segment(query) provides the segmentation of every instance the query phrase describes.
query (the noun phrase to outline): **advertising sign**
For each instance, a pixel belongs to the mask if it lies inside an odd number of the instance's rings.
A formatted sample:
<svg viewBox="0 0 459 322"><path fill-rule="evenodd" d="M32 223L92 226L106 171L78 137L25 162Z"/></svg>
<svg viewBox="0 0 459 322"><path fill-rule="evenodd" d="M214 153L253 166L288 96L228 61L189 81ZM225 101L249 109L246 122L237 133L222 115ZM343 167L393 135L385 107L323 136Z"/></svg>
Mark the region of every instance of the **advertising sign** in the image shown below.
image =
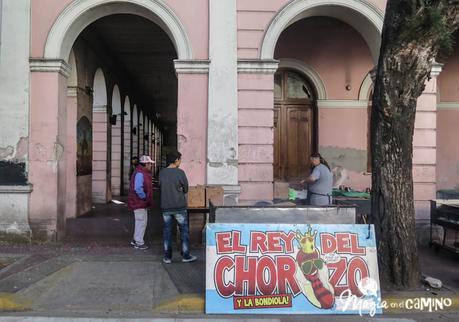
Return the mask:
<svg viewBox="0 0 459 322"><path fill-rule="evenodd" d="M206 313L220 314L370 314L381 313L381 300L374 229L372 225L298 225L276 224L207 224L206 273Z"/></svg>

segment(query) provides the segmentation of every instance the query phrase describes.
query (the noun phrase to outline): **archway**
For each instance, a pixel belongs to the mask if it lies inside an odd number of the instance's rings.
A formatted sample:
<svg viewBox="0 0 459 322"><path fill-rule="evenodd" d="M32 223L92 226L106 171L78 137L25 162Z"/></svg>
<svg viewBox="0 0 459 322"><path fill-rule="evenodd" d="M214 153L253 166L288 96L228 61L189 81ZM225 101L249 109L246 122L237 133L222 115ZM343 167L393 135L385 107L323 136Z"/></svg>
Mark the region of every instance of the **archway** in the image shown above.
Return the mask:
<svg viewBox="0 0 459 322"><path fill-rule="evenodd" d="M379 53L380 35L383 19L382 13L372 5L357 1L304 1L298 0L289 4L276 16L266 32L259 57L266 59L276 59L280 61L279 68L290 68L299 72L307 78L315 89L318 109L313 126L316 130L316 144L314 148L328 160L334 170L335 181L345 178L343 183L357 189L364 189L370 186L370 178L367 174L368 143L367 120L368 96L364 97L371 87L371 79L368 75L375 63Z"/></svg>
<svg viewBox="0 0 459 322"><path fill-rule="evenodd" d="M190 41L182 24L176 15L163 2L156 0L89 0L85 1L75 1L65 8L53 25L48 35L45 47L44 58L49 59L61 59L66 61L73 45L77 37L87 26L101 18L106 16L118 14L130 14L143 17L151 21L162 28L168 35L175 47L179 59L187 60L193 57Z"/></svg>
<svg viewBox="0 0 459 322"><path fill-rule="evenodd" d="M260 59L273 59L276 45L282 32L291 25L300 20L311 17L317 17L321 16L334 18L342 21L351 26L361 34L370 48L375 64L379 55L380 39L383 23L383 13L375 6L369 2L356 0L295 0L287 5L278 13L269 26L264 36L260 52Z"/></svg>

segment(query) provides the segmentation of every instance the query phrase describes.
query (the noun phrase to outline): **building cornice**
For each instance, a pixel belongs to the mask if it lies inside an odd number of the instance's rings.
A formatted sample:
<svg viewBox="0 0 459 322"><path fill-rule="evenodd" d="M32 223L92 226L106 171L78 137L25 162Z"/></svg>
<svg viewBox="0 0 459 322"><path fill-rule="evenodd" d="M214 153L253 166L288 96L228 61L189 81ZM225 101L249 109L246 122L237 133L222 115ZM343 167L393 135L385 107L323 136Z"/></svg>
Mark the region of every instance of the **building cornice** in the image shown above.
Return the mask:
<svg viewBox="0 0 459 322"><path fill-rule="evenodd" d="M31 72L56 72L62 75L67 78L70 76L71 69L69 65L63 60L59 59L52 59L34 58L30 58L29 63Z"/></svg>
<svg viewBox="0 0 459 322"><path fill-rule="evenodd" d="M279 66L279 61L270 59L239 59L238 62L238 73L257 74L274 74L277 70Z"/></svg>
<svg viewBox="0 0 459 322"><path fill-rule="evenodd" d="M363 108L367 108L369 104L369 100L317 100L317 106L320 108L355 108L359 109Z"/></svg>
<svg viewBox="0 0 459 322"><path fill-rule="evenodd" d="M174 60L174 64L175 70L177 74L208 74L209 70L210 60Z"/></svg>

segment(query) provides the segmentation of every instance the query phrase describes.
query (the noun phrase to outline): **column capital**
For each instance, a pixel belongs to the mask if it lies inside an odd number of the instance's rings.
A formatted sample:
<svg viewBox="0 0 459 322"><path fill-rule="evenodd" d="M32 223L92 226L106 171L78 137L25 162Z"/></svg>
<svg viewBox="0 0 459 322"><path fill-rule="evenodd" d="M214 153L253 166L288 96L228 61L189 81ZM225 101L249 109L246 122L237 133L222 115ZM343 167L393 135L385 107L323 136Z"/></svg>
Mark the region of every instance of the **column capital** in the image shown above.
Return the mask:
<svg viewBox="0 0 459 322"><path fill-rule="evenodd" d="M68 78L70 75L71 68L64 60L58 59L31 58L30 57L29 63L31 72L55 72L59 73L65 77Z"/></svg>
<svg viewBox="0 0 459 322"><path fill-rule="evenodd" d="M210 60L180 60L176 59L175 61L174 59L174 64L175 70L177 74L208 74L209 70Z"/></svg>
<svg viewBox="0 0 459 322"><path fill-rule="evenodd" d="M277 71L279 64L279 60L263 59L239 59L238 62L238 73L261 74L273 74Z"/></svg>
<svg viewBox="0 0 459 322"><path fill-rule="evenodd" d="M432 77L437 77L441 72L444 64L434 61L431 68L430 75Z"/></svg>

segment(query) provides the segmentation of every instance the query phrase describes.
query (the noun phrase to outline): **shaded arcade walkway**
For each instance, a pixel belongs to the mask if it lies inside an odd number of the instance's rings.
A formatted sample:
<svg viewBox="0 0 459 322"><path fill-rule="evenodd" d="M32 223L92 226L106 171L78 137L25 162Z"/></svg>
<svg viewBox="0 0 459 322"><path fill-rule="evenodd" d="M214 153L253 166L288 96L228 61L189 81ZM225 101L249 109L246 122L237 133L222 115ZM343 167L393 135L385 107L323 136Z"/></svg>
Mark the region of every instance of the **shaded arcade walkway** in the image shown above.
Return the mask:
<svg viewBox="0 0 459 322"><path fill-rule="evenodd" d="M119 204L112 202L108 204L94 204L91 212L81 217L69 219L67 221L64 243L85 246L117 246L119 247L128 246L132 238L134 229L134 217L132 212L127 209L127 197L114 197L115 200L123 202L123 204ZM145 235L145 242L149 245L161 245L162 239L162 219L159 207L159 193L155 189L154 196L153 207L150 207L147 227ZM190 215L190 242L192 246L199 247L202 239L201 234L205 224L203 215L194 213Z"/></svg>

